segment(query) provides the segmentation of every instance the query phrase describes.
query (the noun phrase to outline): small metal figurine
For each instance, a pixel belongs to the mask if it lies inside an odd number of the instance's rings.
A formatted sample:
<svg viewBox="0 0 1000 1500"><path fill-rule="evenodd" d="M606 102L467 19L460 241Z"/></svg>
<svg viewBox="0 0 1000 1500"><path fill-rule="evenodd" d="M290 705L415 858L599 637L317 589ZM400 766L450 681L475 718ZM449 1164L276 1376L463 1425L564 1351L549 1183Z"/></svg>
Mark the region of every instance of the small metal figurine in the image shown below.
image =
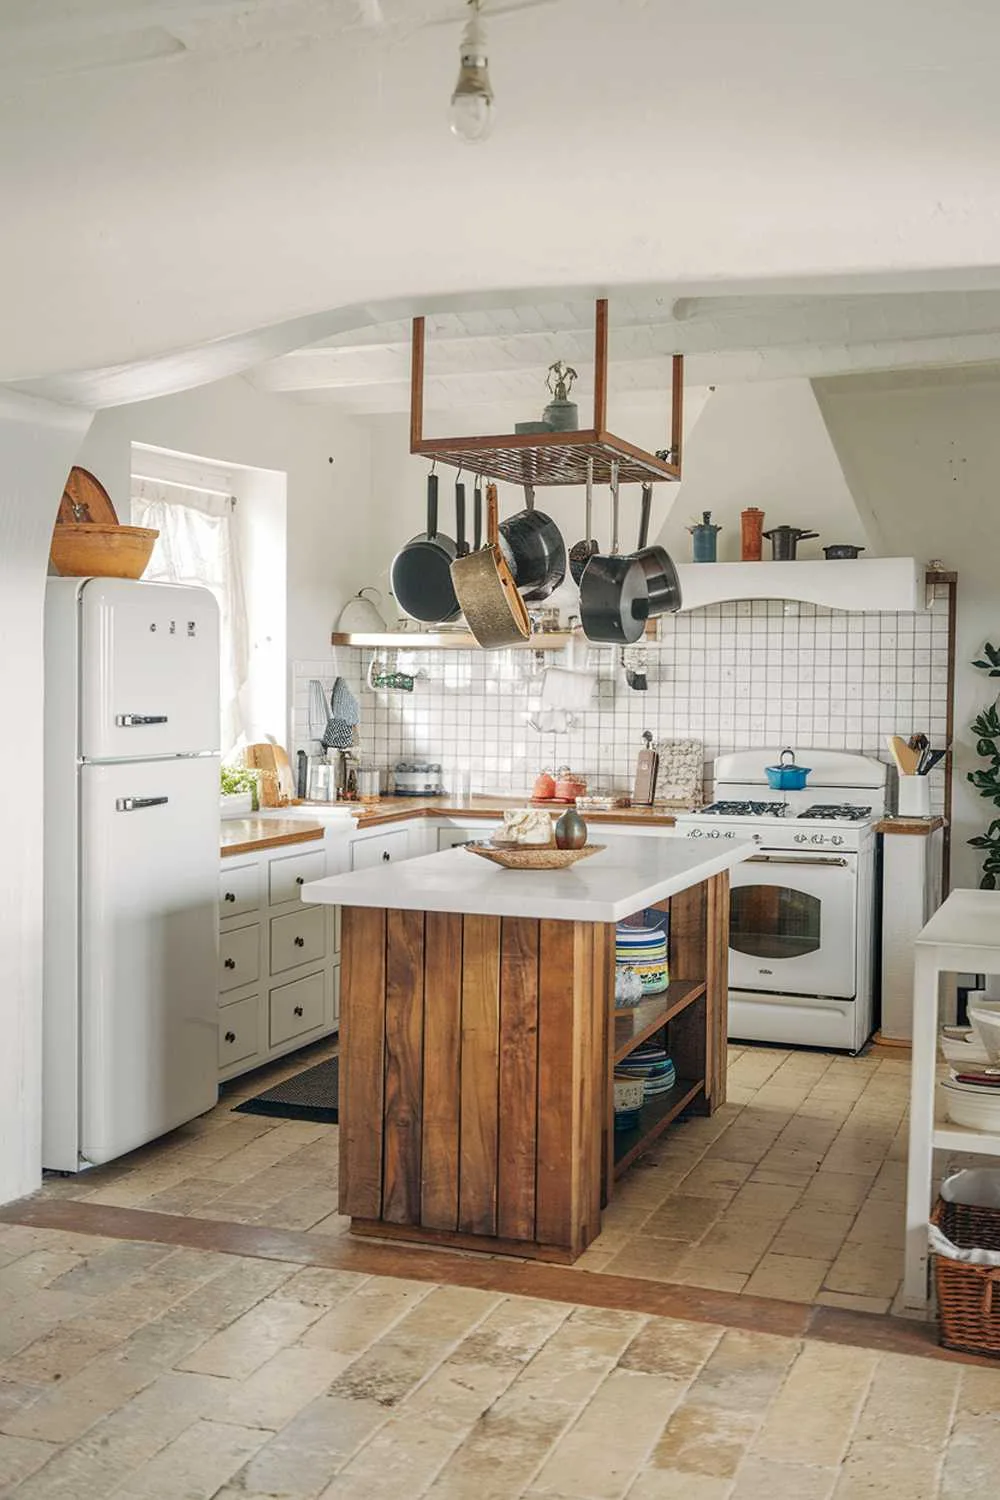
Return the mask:
<svg viewBox="0 0 1000 1500"><path fill-rule="evenodd" d="M578 429L578 406L568 399L573 382L578 378L577 372L559 359L549 367L546 378L546 385L554 399L544 408L543 421L552 431L573 431Z"/></svg>

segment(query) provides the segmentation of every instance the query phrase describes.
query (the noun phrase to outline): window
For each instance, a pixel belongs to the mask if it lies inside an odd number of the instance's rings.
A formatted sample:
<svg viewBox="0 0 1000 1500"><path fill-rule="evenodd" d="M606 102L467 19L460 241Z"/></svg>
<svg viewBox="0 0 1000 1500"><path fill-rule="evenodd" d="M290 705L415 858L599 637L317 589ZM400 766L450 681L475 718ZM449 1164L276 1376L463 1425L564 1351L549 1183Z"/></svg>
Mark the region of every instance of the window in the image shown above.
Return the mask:
<svg viewBox="0 0 1000 1500"><path fill-rule="evenodd" d="M220 611L221 750L224 757L236 746L244 731L243 701L248 677L248 639L246 606L233 511L235 503L233 497L172 483L134 479L130 517L134 525L157 529L160 533L144 577L149 580L207 587L216 596Z"/></svg>

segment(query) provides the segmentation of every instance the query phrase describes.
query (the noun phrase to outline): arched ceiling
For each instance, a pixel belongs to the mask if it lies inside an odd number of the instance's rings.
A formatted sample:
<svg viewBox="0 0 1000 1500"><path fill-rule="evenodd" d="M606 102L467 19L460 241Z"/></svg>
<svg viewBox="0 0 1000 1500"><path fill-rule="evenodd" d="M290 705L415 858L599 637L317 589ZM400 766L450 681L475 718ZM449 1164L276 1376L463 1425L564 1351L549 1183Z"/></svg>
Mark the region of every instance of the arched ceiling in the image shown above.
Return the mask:
<svg viewBox="0 0 1000 1500"><path fill-rule="evenodd" d="M696 379L881 368L865 345L892 344L882 363L995 358L993 300L974 300L1000 286L1000 121L994 80L1000 9L977 0L888 0L815 5L783 0L560 0L516 7L489 28L499 118L494 138L472 151L451 140L443 118L453 81L462 7L450 0L133 0L8 0L0 8L0 179L7 231L0 239L0 380L20 383L71 372L103 372L92 384L127 400L182 376L186 383L262 362L335 334L333 347L265 365L252 378L288 389L377 411L397 398L365 392L399 385L401 332L393 323L418 308L445 309L451 300L522 315L513 336L503 323L473 335L463 354L483 400L496 399L496 375L520 399L520 379L535 381L546 341L530 315L558 307L569 348L582 332L577 308L597 289L619 290L621 378L662 383L656 362L684 337ZM923 311L906 304L908 292L941 292ZM463 328L438 329L458 357ZM854 292L904 293L877 303ZM766 302L809 293L810 304ZM439 400L450 399L444 365Z"/></svg>

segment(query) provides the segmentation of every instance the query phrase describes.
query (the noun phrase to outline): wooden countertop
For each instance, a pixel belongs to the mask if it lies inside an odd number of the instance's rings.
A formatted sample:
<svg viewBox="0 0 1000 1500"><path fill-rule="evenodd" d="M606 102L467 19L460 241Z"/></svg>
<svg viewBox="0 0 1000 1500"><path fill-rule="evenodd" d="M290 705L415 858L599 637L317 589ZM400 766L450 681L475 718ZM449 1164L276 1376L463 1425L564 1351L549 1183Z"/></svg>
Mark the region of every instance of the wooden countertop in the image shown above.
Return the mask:
<svg viewBox="0 0 1000 1500"><path fill-rule="evenodd" d="M470 801L464 802L445 796L421 798L387 798L363 808L356 816L357 828L367 828L389 823L434 816L452 816L473 819L500 819L504 810L523 807L530 804L527 797L501 797L474 795ZM587 822L628 825L673 827L676 820L676 810L654 807L624 807L605 812L586 812L582 814ZM555 816L566 810L565 804L554 804L550 809Z"/></svg>
<svg viewBox="0 0 1000 1500"><path fill-rule="evenodd" d="M248 818L222 820L220 831L220 852L223 857L235 854L253 853L270 848L322 840L324 836L323 826L296 819Z"/></svg>
<svg viewBox="0 0 1000 1500"><path fill-rule="evenodd" d="M904 835L925 837L945 826L945 820L941 817L912 817L906 818L893 816L882 819L874 825L874 832L889 835Z"/></svg>

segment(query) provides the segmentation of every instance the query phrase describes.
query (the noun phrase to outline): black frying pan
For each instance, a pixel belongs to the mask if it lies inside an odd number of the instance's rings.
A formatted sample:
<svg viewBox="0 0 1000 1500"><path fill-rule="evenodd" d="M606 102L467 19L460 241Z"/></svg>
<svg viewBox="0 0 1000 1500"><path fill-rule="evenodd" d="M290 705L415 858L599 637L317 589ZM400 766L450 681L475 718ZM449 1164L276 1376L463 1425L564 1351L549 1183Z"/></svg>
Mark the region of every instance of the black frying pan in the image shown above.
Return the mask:
<svg viewBox="0 0 1000 1500"><path fill-rule="evenodd" d="M641 566L645 574L648 596L648 618L654 618L664 614L676 612L681 608L682 598L680 583L676 568L670 556L663 547L657 545L647 546L653 489L651 483L642 486L642 497L638 547L634 557Z"/></svg>
<svg viewBox="0 0 1000 1500"><path fill-rule="evenodd" d="M619 496L618 489L618 464L613 460L611 484L613 512L612 548L610 554L595 554L586 565L580 584L581 622L585 636L591 641L623 645L633 644L642 636L649 614L649 595L644 567L634 554L619 555L618 550Z"/></svg>
<svg viewBox="0 0 1000 1500"><path fill-rule="evenodd" d="M519 590L526 601L542 601L561 584L565 577L567 562L565 545L558 527L551 517L535 508L533 486L527 483L524 487L526 505L524 509L501 523L498 530L510 553L510 566Z"/></svg>
<svg viewBox="0 0 1000 1500"><path fill-rule="evenodd" d="M464 547L464 486L460 502L456 486L456 507L459 530L458 544L438 531L438 478L432 472L427 479L427 531L413 538L396 554L391 567L391 589L399 605L407 615L423 623L435 624L456 619L460 610L451 577L451 563L459 553L459 546Z"/></svg>

